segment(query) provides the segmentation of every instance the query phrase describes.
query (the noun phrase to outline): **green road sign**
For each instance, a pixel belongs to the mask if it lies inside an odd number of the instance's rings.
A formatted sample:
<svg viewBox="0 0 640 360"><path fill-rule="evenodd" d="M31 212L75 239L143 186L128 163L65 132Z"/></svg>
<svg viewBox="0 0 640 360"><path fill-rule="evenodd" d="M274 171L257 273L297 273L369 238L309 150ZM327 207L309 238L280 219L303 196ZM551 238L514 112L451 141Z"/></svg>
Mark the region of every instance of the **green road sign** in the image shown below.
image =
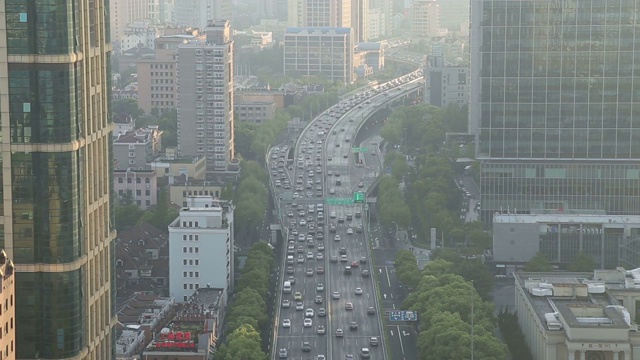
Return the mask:
<svg viewBox="0 0 640 360"><path fill-rule="evenodd" d="M352 147L352 152L355 153L363 153L368 152L368 148L364 147Z"/></svg>
<svg viewBox="0 0 640 360"><path fill-rule="evenodd" d="M354 194L354 199L353 199L355 203L364 203L365 199L365 193L363 192L357 192L355 193Z"/></svg>
<svg viewBox="0 0 640 360"><path fill-rule="evenodd" d="M325 201L327 204L332 205L347 205L352 204L354 203L354 199L350 198L326 198Z"/></svg>

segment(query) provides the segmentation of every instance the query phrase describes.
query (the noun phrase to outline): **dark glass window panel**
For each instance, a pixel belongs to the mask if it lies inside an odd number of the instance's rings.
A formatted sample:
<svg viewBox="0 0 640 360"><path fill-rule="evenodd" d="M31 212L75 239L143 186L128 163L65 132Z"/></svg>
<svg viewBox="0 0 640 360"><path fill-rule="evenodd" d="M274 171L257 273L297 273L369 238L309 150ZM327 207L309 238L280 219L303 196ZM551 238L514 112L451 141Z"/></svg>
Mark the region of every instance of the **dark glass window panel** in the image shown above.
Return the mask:
<svg viewBox="0 0 640 360"><path fill-rule="evenodd" d="M16 340L19 344L17 358L69 358L79 355L81 350L85 345L83 324L86 320L83 313L83 298L81 270L60 273L22 272L16 273L16 296L22 300L16 303L16 317L20 319L20 324L16 328Z"/></svg>
<svg viewBox="0 0 640 360"><path fill-rule="evenodd" d="M79 69L66 64L9 64L9 87L10 109L11 139L13 143L67 143L77 139L77 132L80 127L81 101L78 100L81 89L79 87L80 81L76 80Z"/></svg>
<svg viewBox="0 0 640 360"><path fill-rule="evenodd" d="M77 153L18 153L12 154L12 183L14 222L14 257L17 263L41 263L54 264L75 261L81 257L80 221L78 181L79 175Z"/></svg>

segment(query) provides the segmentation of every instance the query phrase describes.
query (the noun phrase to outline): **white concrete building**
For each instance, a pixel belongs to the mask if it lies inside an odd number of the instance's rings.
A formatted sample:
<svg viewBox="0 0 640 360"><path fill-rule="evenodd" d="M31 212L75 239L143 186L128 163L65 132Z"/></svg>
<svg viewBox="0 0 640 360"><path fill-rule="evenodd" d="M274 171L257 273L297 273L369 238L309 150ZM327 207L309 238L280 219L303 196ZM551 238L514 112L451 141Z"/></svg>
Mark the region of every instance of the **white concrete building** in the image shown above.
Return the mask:
<svg viewBox="0 0 640 360"><path fill-rule="evenodd" d="M151 49L155 49L155 41L160 35L160 31L158 27L150 23L150 21L135 21L125 27L124 33L120 40L120 50L123 52L135 48L139 46Z"/></svg>
<svg viewBox="0 0 640 360"><path fill-rule="evenodd" d="M534 359L541 360L635 360L640 359L640 337L636 321L638 309L637 304L640 299L640 269L626 271L623 267L612 270L596 270L592 273L572 273L568 272L546 273L515 273L515 311L525 339L531 350Z"/></svg>
<svg viewBox="0 0 640 360"><path fill-rule="evenodd" d="M219 20L228 20L232 19L232 0L175 0L174 9L174 19L176 24L181 26L194 27L205 29L210 21Z"/></svg>
<svg viewBox="0 0 640 360"><path fill-rule="evenodd" d="M187 199L187 207L182 208L178 217L169 226L169 252L170 294L179 302L186 302L196 289L209 287L224 289L225 297L233 287L234 251L233 216L234 210L233 204L220 201L210 196L194 196Z"/></svg>

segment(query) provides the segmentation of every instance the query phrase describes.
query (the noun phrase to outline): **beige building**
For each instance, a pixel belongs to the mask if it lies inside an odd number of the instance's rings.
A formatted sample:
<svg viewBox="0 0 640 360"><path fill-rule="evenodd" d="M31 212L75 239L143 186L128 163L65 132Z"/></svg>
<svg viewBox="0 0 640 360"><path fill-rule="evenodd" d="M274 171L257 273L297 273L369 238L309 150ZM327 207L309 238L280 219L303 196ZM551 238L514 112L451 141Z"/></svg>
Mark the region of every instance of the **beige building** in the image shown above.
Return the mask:
<svg viewBox="0 0 640 360"><path fill-rule="evenodd" d="M621 267L614 270L597 270L593 273L515 273L515 310L526 341L530 348L534 359L540 360L640 360L640 335L636 321L639 309L636 304L640 301L640 269L627 271Z"/></svg>
<svg viewBox="0 0 640 360"><path fill-rule="evenodd" d="M214 182L198 179L191 179L181 175L180 177L174 178L174 182L169 186L170 194L170 202L179 206L186 207L187 205L187 198L195 196L210 196L216 198L220 198L223 187Z"/></svg>
<svg viewBox="0 0 640 360"><path fill-rule="evenodd" d="M171 178L186 175L190 179L205 179L206 171L206 157L190 157L180 158L170 155L172 149L167 149L167 156L158 158L149 164L151 168L155 170L158 178L166 177Z"/></svg>
<svg viewBox="0 0 640 360"><path fill-rule="evenodd" d="M263 91L259 92L253 91L238 91L234 92L234 96L235 102L244 103L258 102L263 103L273 103L276 109L285 109L285 96L284 92L280 91Z"/></svg>
<svg viewBox="0 0 640 360"><path fill-rule="evenodd" d="M14 265L3 249L0 253L0 305L1 309L0 314L0 329L2 329L2 333L0 337L0 359L16 360L15 345L16 334L15 329L16 314L15 307L15 286Z"/></svg>
<svg viewBox="0 0 640 360"><path fill-rule="evenodd" d="M125 32L127 25L139 20L147 19L149 15L148 6L148 0L111 0L109 3L111 41L120 41Z"/></svg>
<svg viewBox="0 0 640 360"><path fill-rule="evenodd" d="M257 124L261 124L275 117L275 104L272 102L234 102L235 121L244 122Z"/></svg>
<svg viewBox="0 0 640 360"><path fill-rule="evenodd" d="M412 35L415 37L429 37L438 36L440 27L439 23L440 17L439 6L435 0L415 0L412 2L411 23Z"/></svg>

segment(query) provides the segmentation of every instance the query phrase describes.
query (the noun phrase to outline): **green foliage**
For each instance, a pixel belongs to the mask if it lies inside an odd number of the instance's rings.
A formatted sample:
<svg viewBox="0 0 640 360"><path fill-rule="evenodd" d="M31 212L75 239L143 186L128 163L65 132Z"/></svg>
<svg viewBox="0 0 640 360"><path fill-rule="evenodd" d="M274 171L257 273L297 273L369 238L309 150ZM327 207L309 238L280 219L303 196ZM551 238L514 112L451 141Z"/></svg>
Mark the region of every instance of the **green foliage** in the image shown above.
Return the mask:
<svg viewBox="0 0 640 360"><path fill-rule="evenodd" d="M258 242L249 250L245 264L236 286L235 294L228 307L226 318L226 324L224 333L228 335L227 343L219 347L215 357L216 360L255 359L265 360L269 357L262 349L262 335L268 335L270 327L270 321L267 310L270 299L271 279L270 277L275 267L275 260L271 248L264 242Z"/></svg>
<svg viewBox="0 0 640 360"><path fill-rule="evenodd" d="M162 137L162 145L164 148L177 146L177 109L170 109L172 110L167 110L158 116L149 114L141 116L136 120L136 127L143 128L152 125L158 125L159 129L163 132Z"/></svg>
<svg viewBox="0 0 640 360"><path fill-rule="evenodd" d="M267 360L268 356L261 348L261 339L260 335L253 326L246 324L237 328L230 334L226 344L217 351L214 358L216 360Z"/></svg>
<svg viewBox="0 0 640 360"><path fill-rule="evenodd" d="M137 222L146 222L163 231L168 231L168 225L178 217L178 212L176 209L172 208L169 202L169 198L168 189L162 189L158 195L157 205L152 209L145 211L141 218Z"/></svg>
<svg viewBox="0 0 640 360"><path fill-rule="evenodd" d="M415 288L418 286L421 276L419 268L418 269L416 258L412 252L405 250L400 250L396 256L395 263L396 272L401 283L405 285L410 288Z"/></svg>
<svg viewBox="0 0 640 360"><path fill-rule="evenodd" d="M398 181L393 177L389 175L384 175L381 180L378 186L378 209L381 222L385 227L395 226L394 223L401 228L406 228L410 226L411 222L411 212L409 207L404 200L404 196L400 190Z"/></svg>
<svg viewBox="0 0 640 360"><path fill-rule="evenodd" d="M115 226L116 230L121 231L125 230L135 225L142 216L144 212L135 204L130 204L126 205L115 205Z"/></svg>
<svg viewBox="0 0 640 360"><path fill-rule="evenodd" d="M233 199L235 204L234 219L234 223L236 235L236 239L244 241L246 243L251 243L251 239L258 235L259 228L264 221L266 207L268 200L268 191L267 186L268 176L265 170L256 161L243 161L241 164L240 182L237 187Z"/></svg>
<svg viewBox="0 0 640 360"><path fill-rule="evenodd" d="M111 102L112 109L112 113L117 114L129 114L135 119L144 114L144 112L140 109L139 109L137 101L134 99L128 98L123 99L119 99L113 100Z"/></svg>
<svg viewBox="0 0 640 360"><path fill-rule="evenodd" d="M493 314L493 305L483 300L469 282L452 272L456 271L457 266L444 260L435 260L426 265L422 273L416 289L410 293L403 304L401 309L409 309L418 312L419 320L419 333L417 343L421 359L432 360L449 359L453 360L470 358L471 340L471 307L473 303L474 343L474 356L479 359L506 359L506 348L495 335L496 320ZM397 267L408 267L413 254L405 252L399 252L395 262Z"/></svg>
<svg viewBox="0 0 640 360"><path fill-rule="evenodd" d="M527 272L548 272L553 271L553 267L544 253L538 252L525 266L524 270Z"/></svg>
<svg viewBox="0 0 640 360"><path fill-rule="evenodd" d="M529 360L533 360L534 358L518 323L517 314L501 310L498 316L498 323L500 331L507 345L512 358L514 359Z"/></svg>
<svg viewBox="0 0 640 360"><path fill-rule="evenodd" d="M593 256L583 252L580 252L569 265L568 268L570 271L581 272L592 272L597 268L597 263L593 257Z"/></svg>

